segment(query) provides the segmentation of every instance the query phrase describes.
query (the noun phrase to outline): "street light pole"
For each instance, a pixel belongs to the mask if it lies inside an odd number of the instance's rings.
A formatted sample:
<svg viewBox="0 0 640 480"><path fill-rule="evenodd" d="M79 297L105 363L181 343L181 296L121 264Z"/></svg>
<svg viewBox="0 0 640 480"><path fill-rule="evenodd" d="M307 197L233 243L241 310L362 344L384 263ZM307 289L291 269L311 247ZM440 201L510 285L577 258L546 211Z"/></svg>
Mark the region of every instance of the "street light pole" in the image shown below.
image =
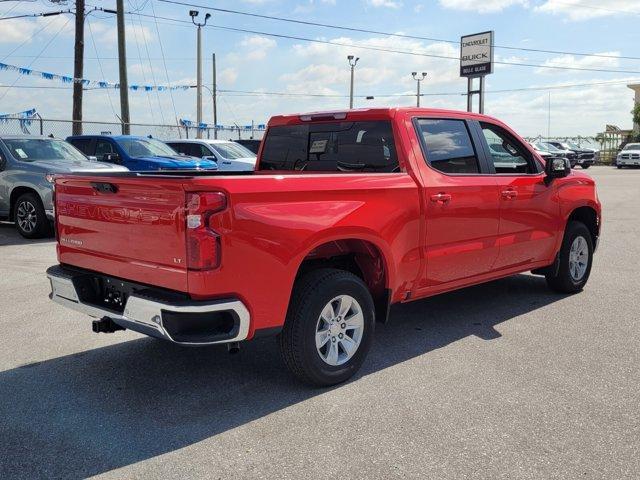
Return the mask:
<svg viewBox="0 0 640 480"><path fill-rule="evenodd" d="M354 100L354 70L360 58L350 55L347 57L350 67L350 101L349 108L353 110Z"/></svg>
<svg viewBox="0 0 640 480"><path fill-rule="evenodd" d="M196 22L195 19L199 13L197 10L192 10L188 13L191 17L193 24L197 26L197 100L197 134L197 138L202 138L202 130L200 126L202 122L202 59L201 36L201 27L205 26L211 15L207 12L203 23Z"/></svg>
<svg viewBox="0 0 640 480"><path fill-rule="evenodd" d="M419 78L417 72L412 72L412 76L413 78L417 83L417 105L418 109L420 107L421 89L421 82L427 77L427 73L426 72L422 72L420 77Z"/></svg>

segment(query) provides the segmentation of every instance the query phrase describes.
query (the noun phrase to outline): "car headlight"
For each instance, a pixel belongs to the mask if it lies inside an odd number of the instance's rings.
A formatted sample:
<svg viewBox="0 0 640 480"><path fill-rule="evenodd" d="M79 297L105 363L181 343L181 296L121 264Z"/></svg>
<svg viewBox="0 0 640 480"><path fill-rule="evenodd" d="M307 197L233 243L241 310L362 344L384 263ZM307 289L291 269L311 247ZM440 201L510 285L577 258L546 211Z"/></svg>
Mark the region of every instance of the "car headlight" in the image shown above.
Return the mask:
<svg viewBox="0 0 640 480"><path fill-rule="evenodd" d="M46 181L52 184L56 183L55 182L55 175L50 173L49 173L45 175L45 177Z"/></svg>

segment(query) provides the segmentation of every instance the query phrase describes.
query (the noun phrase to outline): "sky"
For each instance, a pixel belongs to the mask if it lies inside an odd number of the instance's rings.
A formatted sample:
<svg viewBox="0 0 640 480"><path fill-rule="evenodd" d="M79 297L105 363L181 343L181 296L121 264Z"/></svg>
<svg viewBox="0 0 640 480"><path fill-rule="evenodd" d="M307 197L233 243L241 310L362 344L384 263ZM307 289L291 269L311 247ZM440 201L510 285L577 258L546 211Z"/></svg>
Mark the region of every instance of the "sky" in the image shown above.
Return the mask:
<svg viewBox="0 0 640 480"><path fill-rule="evenodd" d="M360 58L355 70L356 108L414 105L416 84L410 72L428 72L422 86L422 106L466 110L466 79L459 78L459 36L490 30L495 30L495 59L500 62L486 81L485 113L502 119L524 136L588 136L603 131L607 123L630 129L634 94L625 84L640 81L640 0L399 0L179 0L200 5L200 19L208 11L213 15L202 32L204 84L212 86L211 54L216 52L218 77L218 123L223 125L263 123L276 114L348 108L350 54ZM188 6L152 0L125 0L129 84L193 85L196 81L196 28L189 23ZM74 16L68 14L49 17L0 20L0 62L63 75L73 74ZM36 108L44 118L69 119L71 115L71 91L67 85L0 69L0 115ZM113 14L95 11L88 15L85 26L85 79L118 82L116 20ZM131 122L175 124L177 118L196 120L196 93L192 90L172 92L130 92ZM84 119L100 121L118 121L119 91L94 89L84 92ZM41 0L0 1L0 17L67 9L76 3ZM209 10L205 6L388 33L376 34L313 26ZM204 89L204 122L213 124L211 96ZM86 0L88 9L96 6L115 10L115 0ZM541 68L545 66L571 67L575 70ZM582 56L575 53L592 53L600 56Z"/></svg>

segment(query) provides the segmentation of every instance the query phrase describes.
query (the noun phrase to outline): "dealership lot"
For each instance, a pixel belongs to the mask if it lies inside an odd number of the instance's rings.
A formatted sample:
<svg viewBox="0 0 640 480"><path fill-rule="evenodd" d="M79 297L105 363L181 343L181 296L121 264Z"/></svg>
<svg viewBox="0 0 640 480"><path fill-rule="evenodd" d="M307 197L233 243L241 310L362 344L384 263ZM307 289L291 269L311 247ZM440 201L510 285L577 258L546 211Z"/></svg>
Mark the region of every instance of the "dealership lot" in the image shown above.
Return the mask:
<svg viewBox="0 0 640 480"><path fill-rule="evenodd" d="M160 477L167 478L317 478L330 476L344 478L637 478L640 474L640 326L636 320L640 311L638 268L640 255L640 171L595 166L587 172L597 178L604 219L603 233L588 286L580 295L564 296L549 292L542 277L521 275L394 308L390 324L378 326L375 345L361 372L351 382L327 390L314 390L296 383L282 364L273 338L247 343L238 355L228 356L225 347L183 348L128 332L97 336L91 332L89 319L49 302L45 268L55 263L54 241L24 241L10 224L0 224L0 309L0 478Z"/></svg>

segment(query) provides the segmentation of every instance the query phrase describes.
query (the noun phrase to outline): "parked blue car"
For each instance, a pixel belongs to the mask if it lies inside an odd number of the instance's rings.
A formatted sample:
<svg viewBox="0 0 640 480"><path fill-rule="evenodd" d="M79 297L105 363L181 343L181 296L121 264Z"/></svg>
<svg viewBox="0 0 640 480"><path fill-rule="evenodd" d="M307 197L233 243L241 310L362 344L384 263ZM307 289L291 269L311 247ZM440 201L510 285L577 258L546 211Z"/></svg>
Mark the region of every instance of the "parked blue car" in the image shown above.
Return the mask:
<svg viewBox="0 0 640 480"><path fill-rule="evenodd" d="M142 136L122 135L82 135L78 136L70 136L66 140L88 156L96 157L98 161L113 163L124 166L132 171L185 170L193 169L202 170L217 170L217 165L215 161L181 155L164 143L156 139Z"/></svg>

